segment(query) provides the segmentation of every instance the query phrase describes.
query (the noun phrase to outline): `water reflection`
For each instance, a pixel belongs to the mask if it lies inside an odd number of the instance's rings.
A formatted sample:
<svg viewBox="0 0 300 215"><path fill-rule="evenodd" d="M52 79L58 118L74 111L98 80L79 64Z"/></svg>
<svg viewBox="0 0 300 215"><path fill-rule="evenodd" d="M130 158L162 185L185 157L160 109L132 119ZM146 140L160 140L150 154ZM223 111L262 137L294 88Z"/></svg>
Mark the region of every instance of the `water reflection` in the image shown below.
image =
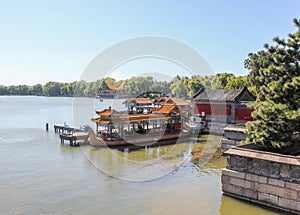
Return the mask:
<svg viewBox="0 0 300 215"><path fill-rule="evenodd" d="M285 213L274 210L271 209L266 207L255 204L248 204L250 203L242 200L240 200L227 196L223 195L221 199L220 215L221 214L240 215L252 215L254 214L258 215L262 214L265 215L269 214L270 215L274 215L285 214Z"/></svg>
<svg viewBox="0 0 300 215"><path fill-rule="evenodd" d="M86 156L95 167L107 174L114 177L119 177L126 180L149 180L158 178L168 174L178 167L190 161L199 167L207 163L202 161L209 158L206 157L214 154L218 155L219 151L215 152L215 143L219 143L221 137L209 135L202 135L197 141L180 143L181 144L168 145L153 147L145 146L143 147L131 146L113 149L106 147L99 148L90 146L86 146L80 147ZM217 158L213 158L212 161L209 165L223 165L223 163L216 163L221 159Z"/></svg>
<svg viewBox="0 0 300 215"><path fill-rule="evenodd" d="M149 183L141 182L141 186L161 187L166 186L166 183L175 186L180 186L184 185L186 193L189 193L190 197L192 192L187 189L195 189L193 198L201 199L201 206L202 210L197 212L191 211L192 214L218 214L216 211L219 211L219 214L247 214L281 214L279 213L262 207L221 195L221 183L220 181L221 169L226 166L226 161L225 157L221 156L220 148L215 152L210 161L204 164L201 161L202 152L206 146L205 143L208 144L212 141L220 142L221 137L213 135L209 141L207 136L203 135L193 144L186 143L180 144L155 147L142 147L136 148L126 147L114 149L86 146L80 147L87 154L89 166L93 165L98 168L112 180L113 186L120 186L119 182L125 185L132 180L124 181L118 179L131 178L127 175L132 175L146 178L153 174L158 174L153 169L160 164L161 170L164 174L164 177ZM61 150L68 150L72 154L78 149L66 146ZM164 203L170 196L161 195ZM179 158L182 161L180 165L176 165ZM158 204L157 199L151 203ZM131 185L135 188L140 185ZM146 197L143 201L149 201ZM209 206L214 202L215 206ZM138 176L137 171L142 174ZM178 179L174 182L174 177ZM194 188L198 186L199 190ZM168 212L173 210L169 208ZM182 192L180 195L185 196ZM166 162L170 165L165 165ZM127 203L131 202L128 199ZM172 211L176 214L177 211Z"/></svg>

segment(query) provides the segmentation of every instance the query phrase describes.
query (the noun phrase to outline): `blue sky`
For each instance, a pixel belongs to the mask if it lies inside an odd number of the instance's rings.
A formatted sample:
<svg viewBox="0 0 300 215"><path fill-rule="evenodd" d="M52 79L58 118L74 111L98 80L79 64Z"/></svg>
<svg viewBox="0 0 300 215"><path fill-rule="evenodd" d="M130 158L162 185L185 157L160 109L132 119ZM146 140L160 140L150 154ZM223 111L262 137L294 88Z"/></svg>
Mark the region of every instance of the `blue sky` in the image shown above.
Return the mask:
<svg viewBox="0 0 300 215"><path fill-rule="evenodd" d="M161 1L156 0L148 1L106 1L46 0L6 1L2 0L0 4L0 67L1 76L0 84L28 84L45 83L51 81L71 82L78 79L90 61L101 51L120 41L134 37L148 35L154 35L174 38L188 44L202 54L215 72L230 72L236 75L244 75L248 73L243 67L243 63L249 52L255 52L262 49L264 43L271 43L274 36L286 37L288 33L296 31L292 21L294 17L300 18L300 0L257 0L245 1L235 0L220 1L214 0L200 1L179 1L169 0Z"/></svg>

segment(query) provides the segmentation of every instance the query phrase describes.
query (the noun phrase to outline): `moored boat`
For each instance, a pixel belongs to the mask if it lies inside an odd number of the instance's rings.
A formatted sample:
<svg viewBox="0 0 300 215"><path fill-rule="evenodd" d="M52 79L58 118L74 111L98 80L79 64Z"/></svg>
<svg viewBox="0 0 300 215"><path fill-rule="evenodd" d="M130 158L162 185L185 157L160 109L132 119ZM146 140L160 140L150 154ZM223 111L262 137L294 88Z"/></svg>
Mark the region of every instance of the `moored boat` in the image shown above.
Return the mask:
<svg viewBox="0 0 300 215"><path fill-rule="evenodd" d="M118 138L120 139L104 139L97 135L95 133L92 129L89 132L89 140L88 138L89 143L93 146L97 146L104 147L104 146L111 147L125 146L132 145L143 147L146 146L152 146L165 145L174 144L178 142L178 140L184 140L188 137L190 133L186 131L182 133L174 133L164 134L163 136L157 135L150 135L146 137L135 137L137 136L128 137L124 139Z"/></svg>
<svg viewBox="0 0 300 215"><path fill-rule="evenodd" d="M152 146L177 143L181 138L185 138L189 136L189 130L187 130L183 118L179 109L176 104L165 104L156 109L154 109L150 112L145 113L131 114L127 112L119 112L110 108L95 112L100 116L91 120L96 123L96 132L92 131L89 132L89 141L92 146L120 146L124 145L147 146Z"/></svg>

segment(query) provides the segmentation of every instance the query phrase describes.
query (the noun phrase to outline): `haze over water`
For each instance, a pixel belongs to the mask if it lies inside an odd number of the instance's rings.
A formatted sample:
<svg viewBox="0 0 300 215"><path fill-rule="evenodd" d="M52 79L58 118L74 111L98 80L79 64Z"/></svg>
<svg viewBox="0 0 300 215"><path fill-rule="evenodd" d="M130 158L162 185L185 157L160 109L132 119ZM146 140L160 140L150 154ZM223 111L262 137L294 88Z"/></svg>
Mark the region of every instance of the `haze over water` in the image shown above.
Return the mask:
<svg viewBox="0 0 300 215"><path fill-rule="evenodd" d="M166 215L187 214L275 214L278 213L221 195L220 171L225 165L225 158L219 156L218 152L204 167L196 161L190 162L191 157L187 158L190 144L181 144L174 149L174 145L136 150L125 149L121 150L101 148L97 148L86 145L79 147L72 147L60 144L59 136L53 132L53 125L66 123L73 124L73 98L23 97L0 97L0 214L119 214L162 214ZM146 181L139 182L119 179L116 175L121 176L129 161L135 161L137 169L145 167L139 165L145 161L156 161L157 158L161 158L170 163L181 160L181 165L167 172L161 177ZM208 136L203 135L191 149L201 149ZM95 100L95 109L107 108L112 101L106 100L102 103ZM92 99L83 98L76 101L84 111L84 106ZM75 119L78 124L91 124L89 119L79 118ZM149 175L156 174L156 169L151 168L151 162L147 166ZM220 141L220 137L210 136L209 141ZM45 131L45 123L49 123L49 132Z"/></svg>

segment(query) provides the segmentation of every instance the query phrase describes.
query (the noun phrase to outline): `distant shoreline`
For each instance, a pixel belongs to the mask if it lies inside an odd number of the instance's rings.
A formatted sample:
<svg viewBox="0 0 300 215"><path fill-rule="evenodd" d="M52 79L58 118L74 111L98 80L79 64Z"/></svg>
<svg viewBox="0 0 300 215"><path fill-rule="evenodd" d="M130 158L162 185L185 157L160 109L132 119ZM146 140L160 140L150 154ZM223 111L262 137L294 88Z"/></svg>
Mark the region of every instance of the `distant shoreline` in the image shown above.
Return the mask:
<svg viewBox="0 0 300 215"><path fill-rule="evenodd" d="M42 95L44 96L32 95L0 95L0 97L37 97L52 98L91 98L100 99L96 97L84 96L48 96ZM120 99L121 99L132 98L130 97L126 97L120 98L116 97L118 98L101 98L104 100Z"/></svg>

